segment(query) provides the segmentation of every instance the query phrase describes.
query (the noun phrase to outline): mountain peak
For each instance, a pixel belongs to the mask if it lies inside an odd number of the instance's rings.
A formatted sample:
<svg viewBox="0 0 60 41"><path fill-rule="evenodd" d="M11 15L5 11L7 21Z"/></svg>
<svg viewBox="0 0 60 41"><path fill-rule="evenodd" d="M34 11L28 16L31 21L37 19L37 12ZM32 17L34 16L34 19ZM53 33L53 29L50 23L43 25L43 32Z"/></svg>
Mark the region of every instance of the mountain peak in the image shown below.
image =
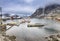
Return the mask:
<svg viewBox="0 0 60 41"><path fill-rule="evenodd" d="M50 11L57 10L59 9L60 11L60 4L51 4L49 5L44 8L39 8L30 16L33 17L42 17L39 15L43 14L43 10L44 10L44 14L48 14L52 12Z"/></svg>

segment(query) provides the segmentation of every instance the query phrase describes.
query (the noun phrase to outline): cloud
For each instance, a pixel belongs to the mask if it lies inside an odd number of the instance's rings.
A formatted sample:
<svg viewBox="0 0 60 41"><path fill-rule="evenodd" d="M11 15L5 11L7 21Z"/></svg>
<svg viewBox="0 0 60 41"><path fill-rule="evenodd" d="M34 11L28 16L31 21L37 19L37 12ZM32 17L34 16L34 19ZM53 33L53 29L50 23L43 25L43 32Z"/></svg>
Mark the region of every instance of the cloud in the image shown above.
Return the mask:
<svg viewBox="0 0 60 41"><path fill-rule="evenodd" d="M33 13L35 9L34 8L30 6L26 6L16 5L13 5L3 8L3 11L10 12L22 12Z"/></svg>
<svg viewBox="0 0 60 41"><path fill-rule="evenodd" d="M35 0L23 0L27 3L30 3L34 1Z"/></svg>
<svg viewBox="0 0 60 41"><path fill-rule="evenodd" d="M54 3L60 3L60 0L16 0L18 1L14 0L13 1L11 0L1 0L0 5L1 6L2 4L3 10L3 11L8 12L24 12L29 13L33 13L37 8L46 6L47 5Z"/></svg>
<svg viewBox="0 0 60 41"><path fill-rule="evenodd" d="M60 3L60 0L34 0L33 2L33 6L45 7L47 5L53 4L56 3Z"/></svg>

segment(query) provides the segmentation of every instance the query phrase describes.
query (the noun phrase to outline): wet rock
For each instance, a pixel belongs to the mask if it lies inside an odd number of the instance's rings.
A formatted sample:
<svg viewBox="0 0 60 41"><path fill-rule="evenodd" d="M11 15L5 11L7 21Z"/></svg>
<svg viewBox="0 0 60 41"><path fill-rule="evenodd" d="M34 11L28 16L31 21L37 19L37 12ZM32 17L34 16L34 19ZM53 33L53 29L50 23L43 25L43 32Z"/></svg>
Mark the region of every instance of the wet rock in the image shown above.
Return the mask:
<svg viewBox="0 0 60 41"><path fill-rule="evenodd" d="M60 35L58 33L57 37L60 38Z"/></svg>
<svg viewBox="0 0 60 41"><path fill-rule="evenodd" d="M4 40L4 41L8 41L5 37Z"/></svg>
<svg viewBox="0 0 60 41"><path fill-rule="evenodd" d="M56 34L58 35L51 35L47 37L44 38L47 39L49 41L60 41L60 34Z"/></svg>
<svg viewBox="0 0 60 41"><path fill-rule="evenodd" d="M49 38L53 38L54 36L55 35L51 35L50 37L49 35Z"/></svg>
<svg viewBox="0 0 60 41"><path fill-rule="evenodd" d="M15 39L17 38L14 36L9 36L9 39L13 41L17 41Z"/></svg>
<svg viewBox="0 0 60 41"><path fill-rule="evenodd" d="M45 37L45 39L48 39L48 37Z"/></svg>

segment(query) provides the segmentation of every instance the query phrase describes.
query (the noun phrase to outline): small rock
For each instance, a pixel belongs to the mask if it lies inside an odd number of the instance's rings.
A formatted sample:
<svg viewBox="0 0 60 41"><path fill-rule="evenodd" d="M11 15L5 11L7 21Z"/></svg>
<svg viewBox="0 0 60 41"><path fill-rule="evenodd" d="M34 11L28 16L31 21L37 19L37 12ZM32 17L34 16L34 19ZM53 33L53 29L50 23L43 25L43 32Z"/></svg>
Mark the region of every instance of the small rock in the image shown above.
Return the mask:
<svg viewBox="0 0 60 41"><path fill-rule="evenodd" d="M58 33L57 37L60 38L60 35Z"/></svg>

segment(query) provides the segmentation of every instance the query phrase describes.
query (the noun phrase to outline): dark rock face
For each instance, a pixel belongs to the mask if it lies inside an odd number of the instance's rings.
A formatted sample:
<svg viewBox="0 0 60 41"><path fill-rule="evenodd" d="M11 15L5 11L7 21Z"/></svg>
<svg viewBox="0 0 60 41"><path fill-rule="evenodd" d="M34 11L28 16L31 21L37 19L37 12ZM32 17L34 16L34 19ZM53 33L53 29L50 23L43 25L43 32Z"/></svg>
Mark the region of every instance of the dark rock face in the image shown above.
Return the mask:
<svg viewBox="0 0 60 41"><path fill-rule="evenodd" d="M51 4L53 5L49 5L44 8L45 9L41 8L37 9L31 16L32 18L36 17L39 17L37 18L43 17L39 15L43 14L43 10L44 10L44 14L46 14L46 15L50 13L50 12L54 10L58 10L59 9L60 11L60 4ZM37 16L37 15L38 15L39 16Z"/></svg>
<svg viewBox="0 0 60 41"><path fill-rule="evenodd" d="M55 9L56 11L59 7L60 9L60 4L54 4L52 5L46 6L45 9L45 14L47 14L54 10Z"/></svg>
<svg viewBox="0 0 60 41"><path fill-rule="evenodd" d="M37 12L33 12L35 13L30 16L32 17L36 17L37 15L41 15L43 10L43 8L40 8L35 11Z"/></svg>

